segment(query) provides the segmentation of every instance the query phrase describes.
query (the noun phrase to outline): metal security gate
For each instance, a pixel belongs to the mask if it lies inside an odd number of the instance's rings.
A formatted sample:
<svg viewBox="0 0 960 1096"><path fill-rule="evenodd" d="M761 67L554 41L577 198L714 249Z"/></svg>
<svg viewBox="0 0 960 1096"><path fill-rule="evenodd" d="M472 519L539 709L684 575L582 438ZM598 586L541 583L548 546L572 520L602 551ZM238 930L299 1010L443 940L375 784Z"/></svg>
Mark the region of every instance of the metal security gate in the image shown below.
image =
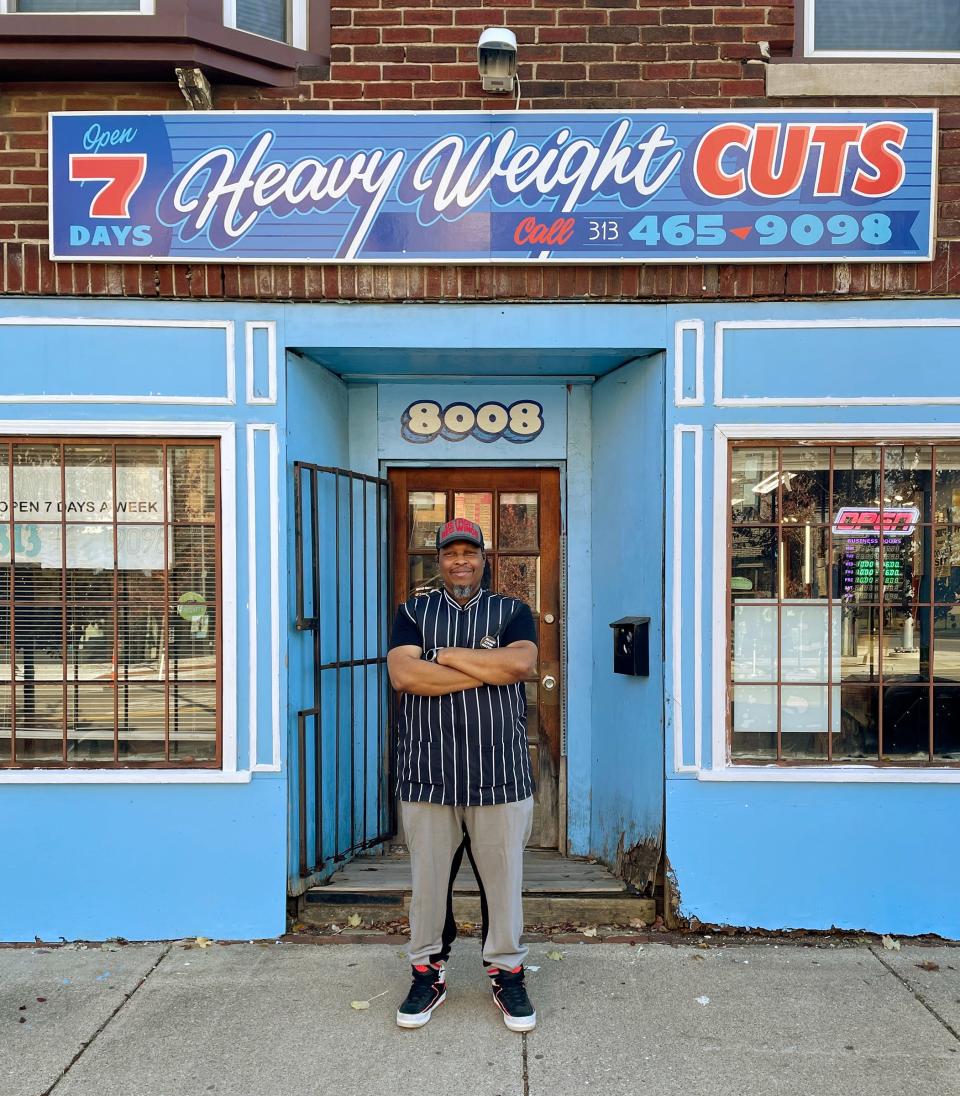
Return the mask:
<svg viewBox="0 0 960 1096"><path fill-rule="evenodd" d="M383 478L298 461L294 463L296 629L309 634L311 649L303 660L299 694L310 704L297 712L297 815L291 836L296 841L301 880L322 872L396 833L396 808L392 791L393 734L390 715L391 695L386 669L390 597L389 485Z"/></svg>

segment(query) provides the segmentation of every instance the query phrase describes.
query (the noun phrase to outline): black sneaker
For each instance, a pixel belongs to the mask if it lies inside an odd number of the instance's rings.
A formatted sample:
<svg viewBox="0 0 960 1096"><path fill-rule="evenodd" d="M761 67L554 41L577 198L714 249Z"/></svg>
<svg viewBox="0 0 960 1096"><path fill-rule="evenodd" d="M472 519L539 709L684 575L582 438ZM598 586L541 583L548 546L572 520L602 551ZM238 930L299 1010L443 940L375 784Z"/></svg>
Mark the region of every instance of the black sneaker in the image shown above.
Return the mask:
<svg viewBox="0 0 960 1096"><path fill-rule="evenodd" d="M425 1025L430 1019L433 1010L445 1000L445 968L441 965L414 965L412 969L413 979L409 993L397 1011L397 1025L406 1028L415 1028Z"/></svg>
<svg viewBox="0 0 960 1096"><path fill-rule="evenodd" d="M509 972L498 968L488 968L494 1002L502 1012L504 1022L508 1029L518 1032L526 1032L534 1029L536 1025L536 1013L530 1001L525 988L523 967L520 966Z"/></svg>

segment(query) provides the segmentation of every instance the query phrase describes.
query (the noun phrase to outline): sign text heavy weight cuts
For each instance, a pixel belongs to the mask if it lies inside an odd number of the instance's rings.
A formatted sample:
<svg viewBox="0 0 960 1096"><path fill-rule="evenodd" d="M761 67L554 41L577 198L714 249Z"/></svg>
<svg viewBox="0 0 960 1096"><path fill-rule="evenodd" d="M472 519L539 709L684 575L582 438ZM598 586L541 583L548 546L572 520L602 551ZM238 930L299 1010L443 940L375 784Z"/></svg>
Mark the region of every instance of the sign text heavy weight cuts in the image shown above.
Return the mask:
<svg viewBox="0 0 960 1096"><path fill-rule="evenodd" d="M320 262L702 262L923 260L932 257L936 114L930 110L776 111L377 113L218 112L155 114L54 114L51 123L52 253L58 259Z"/></svg>

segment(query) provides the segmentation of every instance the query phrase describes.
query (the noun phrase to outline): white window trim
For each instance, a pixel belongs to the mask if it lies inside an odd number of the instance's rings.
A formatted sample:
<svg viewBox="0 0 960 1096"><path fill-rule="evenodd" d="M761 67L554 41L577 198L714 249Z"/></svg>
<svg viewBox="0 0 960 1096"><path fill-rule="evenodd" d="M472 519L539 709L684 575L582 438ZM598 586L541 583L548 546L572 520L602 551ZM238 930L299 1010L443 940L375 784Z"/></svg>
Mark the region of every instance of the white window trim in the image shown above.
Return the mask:
<svg viewBox="0 0 960 1096"><path fill-rule="evenodd" d="M815 45L814 27L815 21L814 11L816 0L805 0L804 9L804 56L808 58L877 59L920 60L944 60L955 59L960 60L960 51L908 51L886 50L816 50Z"/></svg>
<svg viewBox="0 0 960 1096"><path fill-rule="evenodd" d="M907 783L960 784L960 768L931 767L919 768L861 765L836 765L783 767L735 764L729 759L726 716L727 684L726 680L728 631L720 622L726 621L727 573L730 562L728 551L728 458L730 441L744 439L767 441L858 439L928 439L932 442L956 438L960 430L958 423L851 423L803 423L717 424L714 437L713 560L713 611L711 768L697 771L697 779L703 781L795 783Z"/></svg>
<svg viewBox="0 0 960 1096"><path fill-rule="evenodd" d="M228 531L236 529L236 445L234 424L221 422L42 420L0 420L0 435L54 435L66 437L100 436L177 437L214 436L220 439L221 581L222 769L13 769L0 771L0 784L186 784L247 783L251 777L250 770L237 770L237 660L236 537Z"/></svg>
<svg viewBox="0 0 960 1096"><path fill-rule="evenodd" d="M287 0L290 12L290 34L287 44L301 50L307 50L307 8L308 0ZM223 0L223 17L224 25L267 41L278 41L244 29L237 27L236 0Z"/></svg>
<svg viewBox="0 0 960 1096"><path fill-rule="evenodd" d="M0 14L17 14L59 16L57 17L70 16L105 15L114 16L149 15L155 14L155 0L139 0L139 11L127 11L93 10L77 12L18 12L17 7L17 0L0 0Z"/></svg>

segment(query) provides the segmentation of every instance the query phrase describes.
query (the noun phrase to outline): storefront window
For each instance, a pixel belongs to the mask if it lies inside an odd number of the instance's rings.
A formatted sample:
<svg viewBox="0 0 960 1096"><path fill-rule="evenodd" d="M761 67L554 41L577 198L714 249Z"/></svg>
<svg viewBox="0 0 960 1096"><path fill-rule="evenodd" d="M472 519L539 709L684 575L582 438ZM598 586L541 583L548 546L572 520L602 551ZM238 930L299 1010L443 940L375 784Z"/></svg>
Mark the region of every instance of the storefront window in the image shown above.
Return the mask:
<svg viewBox="0 0 960 1096"><path fill-rule="evenodd" d="M854 762L897 765L960 764L960 443L867 443L783 445L767 442L734 445L730 457L729 685L731 758L740 763L823 764Z"/></svg>
<svg viewBox="0 0 960 1096"><path fill-rule="evenodd" d="M220 764L220 643L218 449L214 440L0 440L0 767L212 767Z"/></svg>

